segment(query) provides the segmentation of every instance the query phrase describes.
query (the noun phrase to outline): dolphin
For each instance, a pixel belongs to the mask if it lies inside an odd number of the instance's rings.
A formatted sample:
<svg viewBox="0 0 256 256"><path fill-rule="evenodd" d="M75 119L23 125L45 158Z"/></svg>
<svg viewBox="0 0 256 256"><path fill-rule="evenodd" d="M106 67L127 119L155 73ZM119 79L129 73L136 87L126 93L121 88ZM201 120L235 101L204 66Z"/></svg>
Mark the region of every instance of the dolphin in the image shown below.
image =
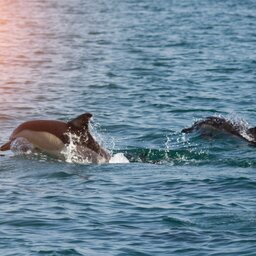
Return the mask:
<svg viewBox="0 0 256 256"><path fill-rule="evenodd" d="M109 162L110 158L110 154L97 143L89 131L89 121L93 114L85 113L75 118L70 121L66 122L55 120L33 120L25 122L19 125L12 133L10 137L8 142L4 144L0 147L0 151L10 150L12 142L19 138L23 138L33 145L35 149L52 155L57 156L61 155L63 150L72 143L75 147L75 149L79 156L93 163L100 163Z"/></svg>
<svg viewBox="0 0 256 256"><path fill-rule="evenodd" d="M195 131L220 131L228 133L241 138L245 140L251 144L256 146L256 127L254 128L246 128L245 126L237 124L225 119L226 118L210 116L206 118L206 119L195 122L192 126L188 128L185 128L181 131L184 133L189 133Z"/></svg>

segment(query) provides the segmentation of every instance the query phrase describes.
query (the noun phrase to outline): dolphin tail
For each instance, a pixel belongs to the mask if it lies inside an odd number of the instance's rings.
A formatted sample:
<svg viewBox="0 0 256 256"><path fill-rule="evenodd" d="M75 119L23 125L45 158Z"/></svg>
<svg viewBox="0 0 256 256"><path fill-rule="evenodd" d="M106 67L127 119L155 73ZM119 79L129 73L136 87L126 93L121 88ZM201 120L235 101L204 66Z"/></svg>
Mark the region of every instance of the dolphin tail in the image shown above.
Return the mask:
<svg viewBox="0 0 256 256"><path fill-rule="evenodd" d="M4 144L0 147L0 151L5 151L10 150L11 141L8 142Z"/></svg>

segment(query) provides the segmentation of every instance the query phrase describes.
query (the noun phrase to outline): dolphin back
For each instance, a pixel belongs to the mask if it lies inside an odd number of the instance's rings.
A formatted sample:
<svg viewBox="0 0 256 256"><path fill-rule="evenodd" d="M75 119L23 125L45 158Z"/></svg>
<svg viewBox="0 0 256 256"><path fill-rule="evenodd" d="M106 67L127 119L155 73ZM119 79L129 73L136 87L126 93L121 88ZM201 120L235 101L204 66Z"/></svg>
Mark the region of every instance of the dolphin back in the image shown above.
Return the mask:
<svg viewBox="0 0 256 256"><path fill-rule="evenodd" d="M208 117L204 120L202 120L195 122L192 126L188 128L185 128L181 131L184 133L189 133L198 130L206 128L213 128L213 129L226 131L236 135L239 135L238 128L229 121L223 118L218 117L214 117L210 116L211 117Z"/></svg>
<svg viewBox="0 0 256 256"><path fill-rule="evenodd" d="M249 129L238 123L234 123L230 121L220 117L207 117L206 119L195 122L191 127L185 128L181 131L184 133L188 133L200 130L212 130L223 131L241 138L245 140L251 144L252 145L256 145L256 127L252 128L249 128Z"/></svg>

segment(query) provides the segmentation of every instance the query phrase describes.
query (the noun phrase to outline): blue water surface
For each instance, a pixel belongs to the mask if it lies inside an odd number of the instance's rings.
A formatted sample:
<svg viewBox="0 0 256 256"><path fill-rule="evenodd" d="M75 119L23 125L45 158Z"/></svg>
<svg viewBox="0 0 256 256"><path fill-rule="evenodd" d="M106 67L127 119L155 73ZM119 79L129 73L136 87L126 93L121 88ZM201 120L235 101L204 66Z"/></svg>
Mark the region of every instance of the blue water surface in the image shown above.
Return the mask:
<svg viewBox="0 0 256 256"><path fill-rule="evenodd" d="M186 255L204 256L241 255L252 256L256 254L256 148L237 138L223 134L205 139L197 133L185 135L180 132L196 120L211 115L222 116L249 127L256 125L255 117L256 105L256 2L251 0L204 1L198 0L139 0L87 0L25 0L5 0L0 3L0 143L6 142L13 129L22 122L32 119L54 119L67 121L84 112L91 112L94 117L91 128L94 134L112 154L124 153L131 163L105 164L101 165L72 163L57 160L45 155L17 155L11 152L3 152L0 157L0 255L114 255L118 256L133 255Z"/></svg>

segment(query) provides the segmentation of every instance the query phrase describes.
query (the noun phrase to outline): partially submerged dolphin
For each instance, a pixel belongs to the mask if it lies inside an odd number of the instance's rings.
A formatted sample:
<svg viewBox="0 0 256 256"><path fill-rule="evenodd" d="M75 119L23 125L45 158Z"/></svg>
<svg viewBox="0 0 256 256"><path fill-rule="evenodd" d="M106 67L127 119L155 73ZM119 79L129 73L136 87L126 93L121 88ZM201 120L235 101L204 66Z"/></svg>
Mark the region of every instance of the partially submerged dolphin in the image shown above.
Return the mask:
<svg viewBox="0 0 256 256"><path fill-rule="evenodd" d="M76 151L80 158L83 158L89 162L96 163L100 163L109 162L110 158L110 154L99 145L92 136L89 131L89 121L93 114L85 113L81 115L68 122L59 121L55 120L34 120L25 122L21 124L14 130L9 139L9 141L0 147L0 151L5 151L11 149L11 144L18 138L23 138L33 145L35 149L52 155L59 156L65 148L71 144L74 145Z"/></svg>
<svg viewBox="0 0 256 256"><path fill-rule="evenodd" d="M254 128L247 128L241 125L237 124L225 119L226 118L210 116L203 120L198 121L194 123L191 127L187 128L185 128L181 131L184 133L189 133L195 131L214 131L214 130L226 132L241 138L245 140L251 144L256 146L256 127Z"/></svg>

